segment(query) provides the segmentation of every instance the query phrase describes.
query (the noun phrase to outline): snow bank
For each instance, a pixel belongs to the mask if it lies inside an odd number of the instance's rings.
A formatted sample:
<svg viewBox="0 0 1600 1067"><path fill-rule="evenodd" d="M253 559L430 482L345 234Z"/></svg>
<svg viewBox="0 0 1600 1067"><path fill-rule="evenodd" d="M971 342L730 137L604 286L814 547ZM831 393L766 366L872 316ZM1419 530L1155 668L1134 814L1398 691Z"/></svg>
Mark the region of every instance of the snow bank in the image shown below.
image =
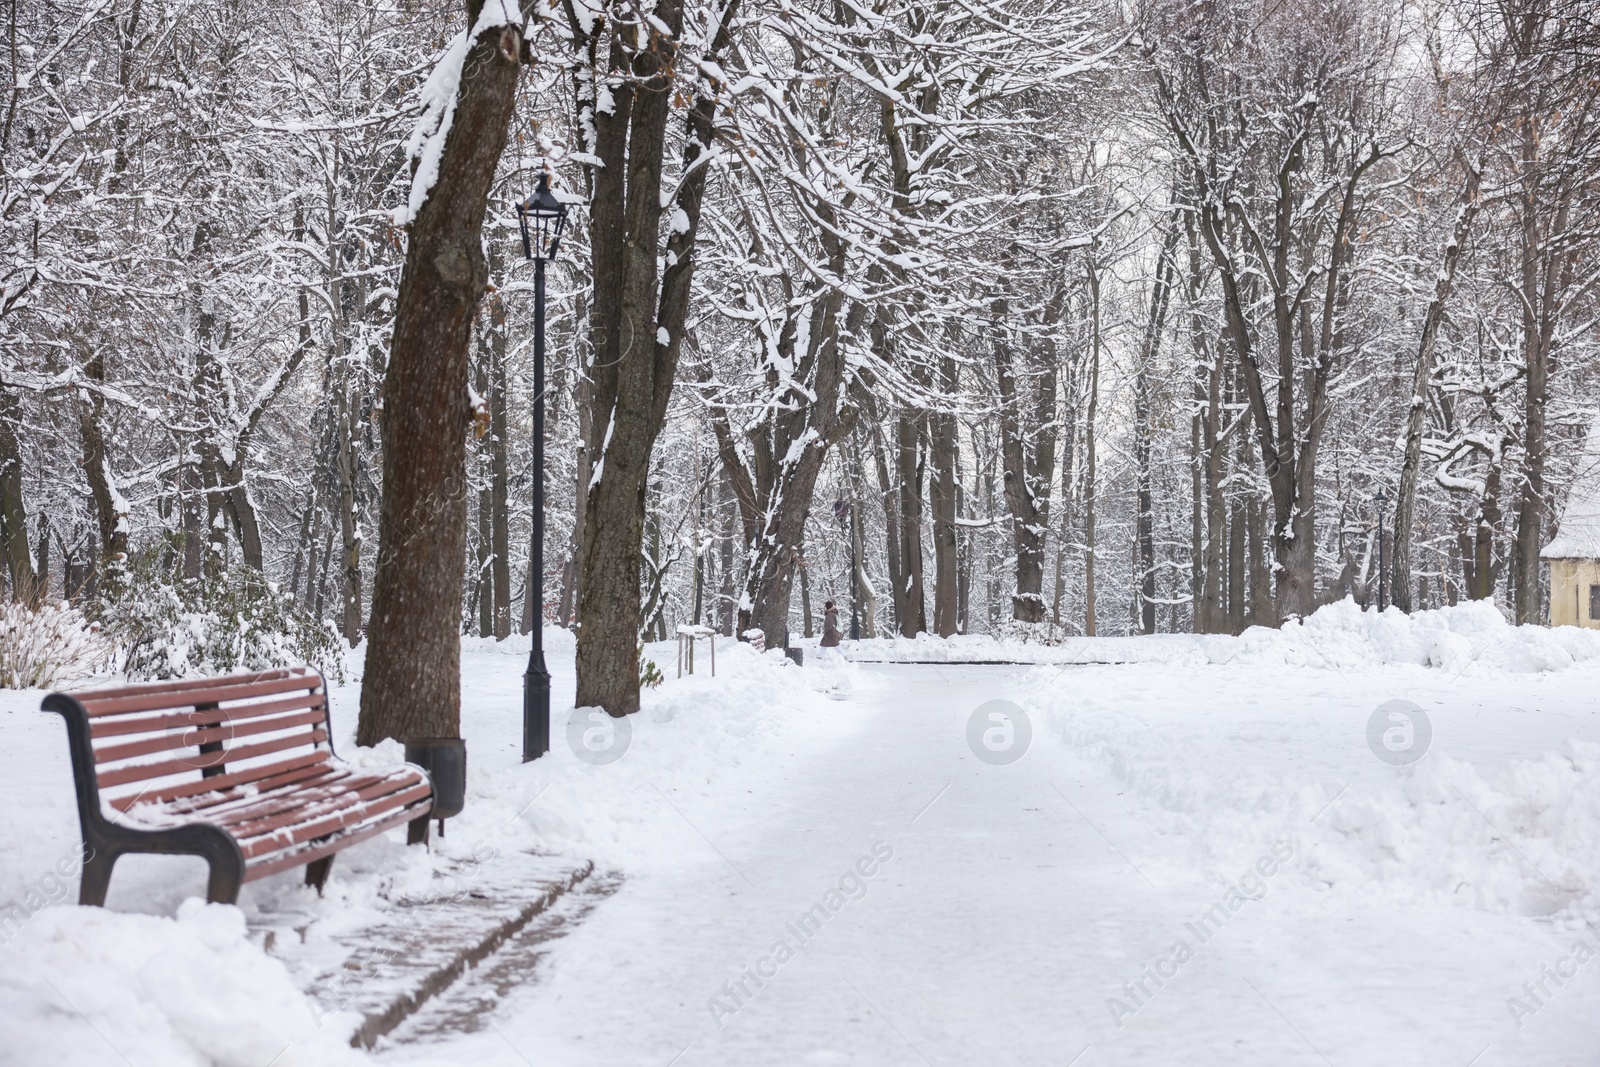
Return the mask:
<svg viewBox="0 0 1600 1067"><path fill-rule="evenodd" d="M641 713L616 721L597 709L552 709L552 759L472 775L466 811L451 824L450 838L466 849L469 841L499 846L513 839L544 851L576 853L628 871L649 862L663 845L656 829L661 819L681 819L672 807L702 796L718 803L718 771L760 758L799 718L820 711L827 695L849 688L853 668L841 663L793 668L778 649L759 654L746 643L718 641L715 678L709 674L709 655L703 646L696 660L699 673L675 679L674 645L658 644L645 648L668 679L660 688L643 690ZM622 753L612 762L588 763L576 754L586 741L605 748L605 758L620 747ZM571 654L564 647L553 652L547 638L547 654Z"/></svg>
<svg viewBox="0 0 1600 1067"><path fill-rule="evenodd" d="M1600 659L1600 631L1571 627L1511 626L1491 602L1479 601L1406 615L1397 609L1364 610L1348 599L1320 608L1314 615L1276 629L1253 627L1239 636L1175 634L1128 637L1071 637L1051 646L970 634L944 639L925 634L913 639L897 637L852 642L847 648L850 658L865 661L910 662L1005 662L1046 664L1147 663L1180 665L1233 664L1304 666L1341 670L1387 664L1416 664L1469 675L1475 669L1533 672L1565 669L1577 662Z"/></svg>
<svg viewBox="0 0 1600 1067"><path fill-rule="evenodd" d="M1210 663L1275 664L1349 669L1385 664L1416 664L1460 673L1475 667L1523 673L1565 669L1576 662L1600 658L1600 631L1572 627L1512 626L1490 601L1474 601L1409 615L1392 608L1384 612L1364 611L1349 599L1325 606L1308 618L1278 629L1252 628L1238 637L1195 637Z"/></svg>
<svg viewBox="0 0 1600 1067"><path fill-rule="evenodd" d="M269 958L247 940L245 917L238 908L190 900L174 919L117 913L95 908L46 908L33 915L0 950L0 1019L5 1019L0 1064L63 1066L120 1062L159 1063L166 1067L310 1067L364 1062L346 1043L342 1027L324 1027L281 963Z"/></svg>
<svg viewBox="0 0 1600 1067"><path fill-rule="evenodd" d="M203 865L187 861L123 862L112 885L111 909L77 907L77 829L64 733L57 718L38 713L39 691L0 693L0 729L20 772L0 782L0 801L12 814L0 831L0 1065L71 1067L117 1063L281 1067L370 1062L346 1043L359 1019L303 997L285 964L247 939L247 919L258 910L302 912L317 920L310 943L283 948L293 962L317 957L320 939L381 920L397 899L429 892L437 876L496 850L558 853L632 875L677 858L661 828L709 805L725 805L720 772L761 757L799 719L848 686L854 669L843 663L801 671L775 651L764 655L732 642L718 643L716 673L673 679L670 644L650 649L669 680L644 694L642 712L615 723L597 709L571 710L572 634L549 627L545 650L556 681L550 755L525 765L518 761L522 675L529 639L463 641L463 731L469 744L467 808L427 850L406 847L400 830L340 853L324 899L303 886L299 869L246 886L237 909L184 898L204 887ZM402 746L391 741L367 750L353 745L359 692L349 685L332 691L336 748L352 764L392 763L402 758ZM601 765L579 757L586 730L624 730L619 758ZM352 673L359 673L363 649L350 653Z"/></svg>
<svg viewBox="0 0 1600 1067"><path fill-rule="evenodd" d="M1281 647L1246 665L1176 673L1166 667L1088 668L1094 676L1041 668L1027 681L1050 733L1085 759L1109 771L1147 811L1146 824L1185 854L1141 863L1168 863L1167 877L1179 882L1195 869L1225 880L1278 840L1292 841L1298 857L1294 877L1317 889L1406 903L1427 898L1492 913L1600 919L1600 744L1559 736L1568 727L1551 723L1552 736L1519 746L1528 758L1504 758L1509 740L1535 725L1504 705L1518 700L1516 679L1549 649L1440 627L1459 659L1470 656L1482 679L1468 686L1415 665L1427 655L1427 627L1386 645L1398 666L1326 675L1315 669L1282 667ZM1369 752L1364 727L1382 692L1415 695L1433 715L1433 745L1417 763L1403 768L1386 765ZM1374 636L1346 630L1320 647L1345 666ZM1560 707L1562 699L1541 688L1528 702ZM1585 681L1576 679L1558 692L1584 692ZM1491 656L1505 665L1484 666Z"/></svg>

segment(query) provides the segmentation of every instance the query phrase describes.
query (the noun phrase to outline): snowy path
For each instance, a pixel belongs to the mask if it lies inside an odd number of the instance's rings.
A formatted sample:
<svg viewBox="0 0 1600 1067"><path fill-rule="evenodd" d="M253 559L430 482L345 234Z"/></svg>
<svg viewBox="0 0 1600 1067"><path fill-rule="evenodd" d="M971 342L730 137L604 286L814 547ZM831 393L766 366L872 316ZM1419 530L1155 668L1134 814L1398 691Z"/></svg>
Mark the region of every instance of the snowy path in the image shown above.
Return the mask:
<svg viewBox="0 0 1600 1067"><path fill-rule="evenodd" d="M1569 950L1574 935L1528 918L1443 904L1397 906L1393 895L1322 894L1264 851L1249 854L1233 881L1260 860L1265 897L1203 923L1226 887L1192 868L1185 834L1106 770L1077 757L1035 716L1033 746L1019 763L994 767L975 759L965 744L966 719L981 702L1005 696L1029 705L1037 679L1025 667L862 666L836 717L787 737L781 749L719 777L714 791L678 796L670 777L656 782L679 816L661 828L680 858L634 875L544 960L532 982L503 1003L487 1029L446 1042L390 1048L386 1061L497 1064L937 1064L1363 1064L1600 1064L1592 1029L1600 968L1582 965L1517 1031L1506 999ZM1260 749L1260 738L1222 726L1204 761ZM1103 671L1084 678L1104 701L1138 677ZM819 902L839 907L814 933L798 931L799 918ZM1161 685L1183 687L1183 672L1168 667ZM1296 684L1254 676L1250 689ZM865 885L859 899L826 896Z"/></svg>

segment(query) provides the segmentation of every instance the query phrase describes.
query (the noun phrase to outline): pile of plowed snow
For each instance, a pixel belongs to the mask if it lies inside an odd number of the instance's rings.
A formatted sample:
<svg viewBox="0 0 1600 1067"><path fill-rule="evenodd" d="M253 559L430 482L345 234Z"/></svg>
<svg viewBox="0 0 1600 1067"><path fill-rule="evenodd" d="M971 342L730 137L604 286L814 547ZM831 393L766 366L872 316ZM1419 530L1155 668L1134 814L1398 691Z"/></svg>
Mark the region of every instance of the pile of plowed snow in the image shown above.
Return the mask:
<svg viewBox="0 0 1600 1067"><path fill-rule="evenodd" d="M1384 612L1364 610L1349 599L1325 606L1309 617L1278 629L1252 628L1237 637L1193 637L1210 663L1274 663L1343 669L1395 663L1417 664L1460 673L1474 666L1516 672L1561 670L1576 662L1600 658L1600 631L1572 627L1512 626L1491 601L1476 601L1408 615L1392 608Z"/></svg>
<svg viewBox="0 0 1600 1067"><path fill-rule="evenodd" d="M1050 644L977 635L960 635L946 639L924 634L914 638L890 637L847 643L846 656L864 662L982 662L1058 664L1118 663L1217 664L1227 663L1323 667L1341 670L1387 664L1417 664L1465 674L1478 667L1517 672L1561 670L1583 660L1600 659L1600 631L1574 627L1512 626L1491 601L1477 601L1406 615L1393 607L1381 613L1345 599L1277 629L1252 627L1239 636L1175 634L1127 637L1067 637Z"/></svg>

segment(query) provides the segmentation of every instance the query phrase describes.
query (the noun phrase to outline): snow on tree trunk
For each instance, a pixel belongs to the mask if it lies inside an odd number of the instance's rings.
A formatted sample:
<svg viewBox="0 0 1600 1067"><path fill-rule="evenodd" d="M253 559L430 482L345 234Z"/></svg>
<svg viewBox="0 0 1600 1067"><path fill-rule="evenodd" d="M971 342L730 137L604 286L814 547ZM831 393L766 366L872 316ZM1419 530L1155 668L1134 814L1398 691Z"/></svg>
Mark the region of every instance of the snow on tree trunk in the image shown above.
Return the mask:
<svg viewBox="0 0 1600 1067"><path fill-rule="evenodd" d="M521 13L491 0L480 13L468 4L472 27L453 43L432 80L440 106L428 114L436 124L422 143L408 210L413 213L399 291L389 365L383 391L384 473L378 552L357 743L369 745L390 737L403 740L459 737L460 617L466 532L466 453L472 413L468 398L469 345L476 308L488 281L481 236L489 189L507 137L520 67Z"/></svg>

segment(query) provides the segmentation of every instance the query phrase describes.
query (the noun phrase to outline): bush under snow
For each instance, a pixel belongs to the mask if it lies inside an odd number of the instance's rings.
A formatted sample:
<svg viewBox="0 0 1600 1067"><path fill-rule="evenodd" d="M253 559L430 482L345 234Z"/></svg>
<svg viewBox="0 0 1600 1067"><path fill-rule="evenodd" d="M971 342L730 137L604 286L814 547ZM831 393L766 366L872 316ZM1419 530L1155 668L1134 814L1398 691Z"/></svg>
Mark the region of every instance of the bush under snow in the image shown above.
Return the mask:
<svg viewBox="0 0 1600 1067"><path fill-rule="evenodd" d="M111 660L111 647L95 625L70 604L63 602L32 609L17 603L0 604L0 687L14 689L34 688L47 689L91 675L106 668Z"/></svg>
<svg viewBox="0 0 1600 1067"><path fill-rule="evenodd" d="M155 550L141 555L130 570L120 575L101 612L107 635L118 645L126 674L133 679L170 679L310 664L335 681L343 682L343 659L339 636L254 571L246 568L192 580L174 580Z"/></svg>

